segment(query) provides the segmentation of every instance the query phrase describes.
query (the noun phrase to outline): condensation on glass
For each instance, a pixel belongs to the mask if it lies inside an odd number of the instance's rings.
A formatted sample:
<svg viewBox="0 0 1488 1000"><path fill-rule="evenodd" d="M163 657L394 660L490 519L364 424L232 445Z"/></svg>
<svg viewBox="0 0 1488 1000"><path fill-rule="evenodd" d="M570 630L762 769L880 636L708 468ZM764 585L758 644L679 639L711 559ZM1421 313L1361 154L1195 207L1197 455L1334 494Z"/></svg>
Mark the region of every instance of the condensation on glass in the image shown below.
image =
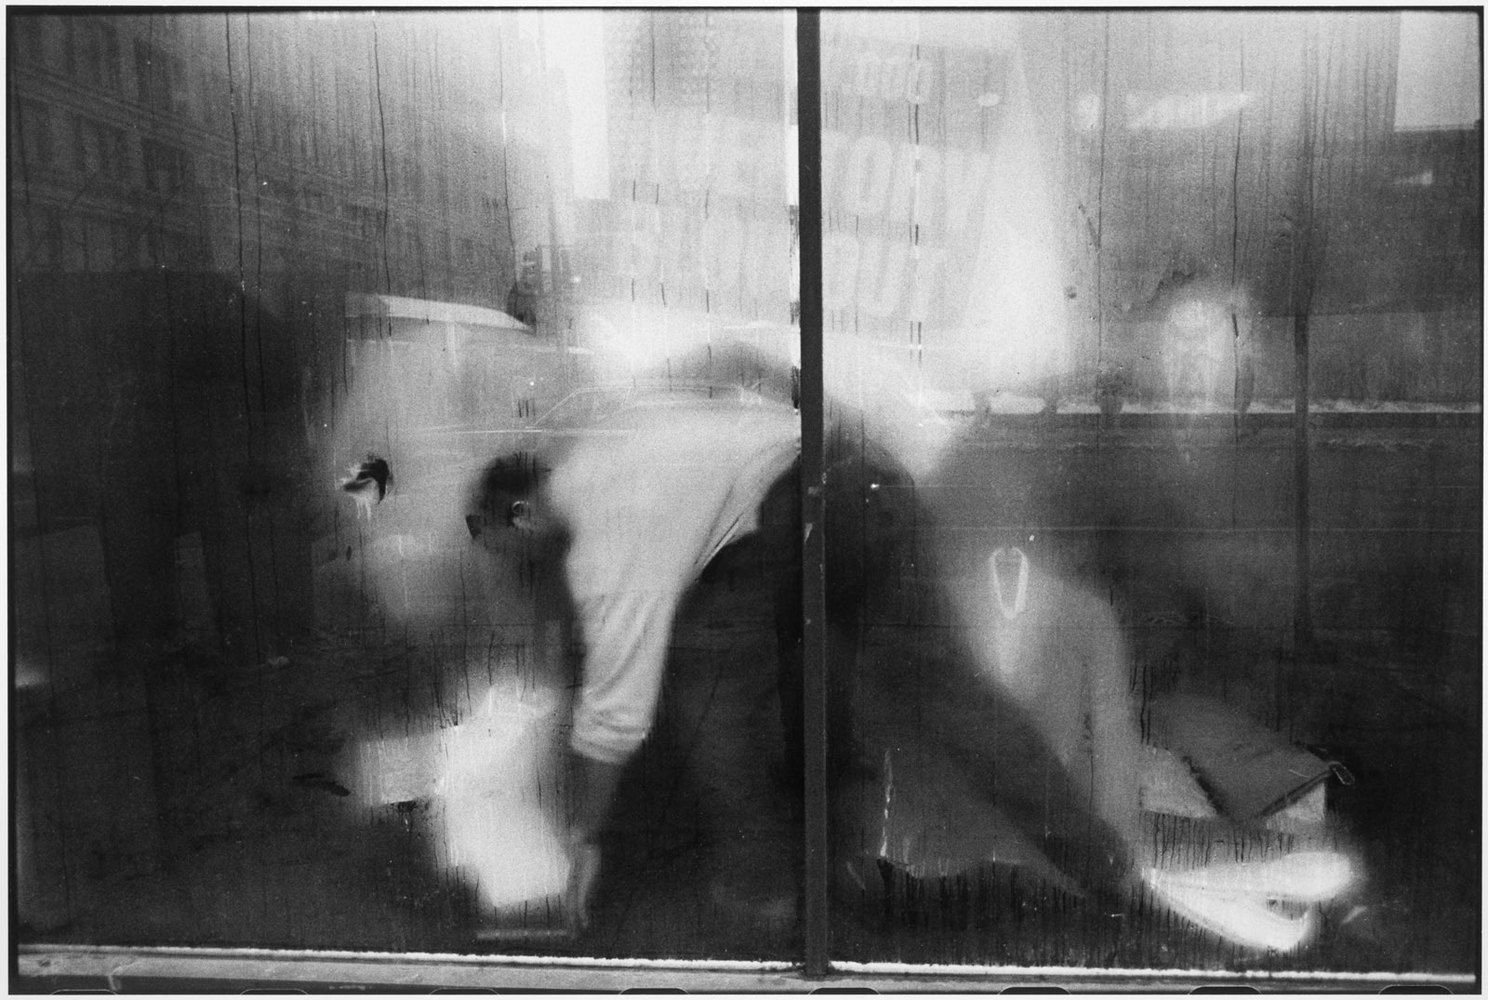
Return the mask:
<svg viewBox="0 0 1488 1000"><path fill-rule="evenodd" d="M799 961L803 944L802 726L828 729L830 958L848 969L890 963L1454 974L1476 969L1481 641L1481 118L1477 16L1446 12L825 12L820 136L797 134L794 17L782 11L9 13L11 543L17 915L23 944L166 944ZM801 645L798 164L799 143L821 151L825 462L828 718L803 714Z"/></svg>

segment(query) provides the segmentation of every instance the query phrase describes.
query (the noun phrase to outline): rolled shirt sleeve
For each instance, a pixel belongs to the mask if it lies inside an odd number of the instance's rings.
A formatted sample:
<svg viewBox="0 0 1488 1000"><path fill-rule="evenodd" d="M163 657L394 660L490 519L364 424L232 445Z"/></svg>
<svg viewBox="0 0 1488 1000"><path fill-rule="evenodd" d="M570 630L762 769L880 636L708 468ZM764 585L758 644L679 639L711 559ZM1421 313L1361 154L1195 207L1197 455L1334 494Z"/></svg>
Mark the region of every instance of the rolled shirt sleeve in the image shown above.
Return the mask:
<svg viewBox="0 0 1488 1000"><path fill-rule="evenodd" d="M748 408L663 407L637 418L625 431L583 440L554 472L548 483L549 499L571 529L565 571L577 611L585 654L570 743L576 753L601 762L621 763L637 750L654 721L672 629L681 600L708 562L724 546L756 528L758 507L773 482L789 468L799 452L799 421L791 408L764 403Z"/></svg>
<svg viewBox="0 0 1488 1000"><path fill-rule="evenodd" d="M599 595L582 601L578 608L585 645L583 683L576 702L570 743L574 752L602 763L620 764L629 758L639 747L649 731L654 718L669 640L678 600L674 595L649 591L634 591Z"/></svg>

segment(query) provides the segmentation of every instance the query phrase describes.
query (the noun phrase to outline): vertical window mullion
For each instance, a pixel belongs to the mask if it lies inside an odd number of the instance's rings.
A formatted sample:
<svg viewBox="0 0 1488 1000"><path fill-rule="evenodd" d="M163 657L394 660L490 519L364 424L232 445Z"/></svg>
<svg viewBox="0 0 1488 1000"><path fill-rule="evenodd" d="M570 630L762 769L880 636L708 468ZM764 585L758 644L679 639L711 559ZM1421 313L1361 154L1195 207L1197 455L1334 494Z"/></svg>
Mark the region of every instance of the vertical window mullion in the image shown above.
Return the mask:
<svg viewBox="0 0 1488 1000"><path fill-rule="evenodd" d="M800 249L800 404L802 440L801 457L803 648L805 859L804 959L806 976L824 976L828 970L829 920L828 901L827 674L825 602L824 442L825 438L823 374L820 11L802 10L796 12L797 99Z"/></svg>

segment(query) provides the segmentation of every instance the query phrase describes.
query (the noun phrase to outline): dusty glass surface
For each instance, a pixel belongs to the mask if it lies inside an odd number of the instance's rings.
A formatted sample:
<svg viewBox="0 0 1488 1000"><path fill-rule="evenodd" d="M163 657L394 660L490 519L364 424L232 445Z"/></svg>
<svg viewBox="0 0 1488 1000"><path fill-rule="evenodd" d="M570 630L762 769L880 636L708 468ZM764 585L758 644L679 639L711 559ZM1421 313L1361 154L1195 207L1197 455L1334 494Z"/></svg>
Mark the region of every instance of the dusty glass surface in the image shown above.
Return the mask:
<svg viewBox="0 0 1488 1000"><path fill-rule="evenodd" d="M863 601L835 615L834 694L846 708L834 757L834 960L1149 968L1470 972L1477 956L1481 580L1481 123L1474 16L1390 13L825 13L823 19L824 292L828 367L842 386L834 405L877 451L851 444L835 514L865 562ZM895 406L889 435L851 415Z"/></svg>
<svg viewBox="0 0 1488 1000"><path fill-rule="evenodd" d="M1482 184L1479 19L1440 12L824 12L820 136L797 134L794 19L785 11L290 11L9 13L9 410L15 898L21 944L167 944L800 962L804 946L804 732L827 727L830 958L846 969L897 963L1321 972L1474 973L1480 918ZM803 526L798 477L802 250L824 262L825 522ZM806 529L825 532L828 703L824 724L803 708L801 543ZM800 247L798 145L822 153L823 244Z"/></svg>
<svg viewBox="0 0 1488 1000"><path fill-rule="evenodd" d="M788 41L781 13L232 11L11 16L10 361L19 921L23 942L233 945L763 959L792 955L799 830L783 781L771 582L793 550L746 539L761 500L793 460L799 429L791 401ZM622 772L612 808L590 819L581 844L570 736ZM542 479L526 505L563 534L534 533L497 494L501 459ZM580 856L592 884L582 930L565 900Z"/></svg>

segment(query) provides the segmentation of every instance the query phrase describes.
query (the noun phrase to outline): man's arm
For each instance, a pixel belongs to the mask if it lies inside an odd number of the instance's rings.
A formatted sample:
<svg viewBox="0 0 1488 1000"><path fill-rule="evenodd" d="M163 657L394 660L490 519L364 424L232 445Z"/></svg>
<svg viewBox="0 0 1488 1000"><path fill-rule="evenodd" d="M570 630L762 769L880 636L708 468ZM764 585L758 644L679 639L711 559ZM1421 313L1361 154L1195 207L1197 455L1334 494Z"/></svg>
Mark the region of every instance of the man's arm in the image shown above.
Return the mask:
<svg viewBox="0 0 1488 1000"><path fill-rule="evenodd" d="M574 791L572 803L571 836L576 841L590 841L595 840L608 817L623 768L623 763L609 763L593 759L577 753L571 754Z"/></svg>
<svg viewBox="0 0 1488 1000"><path fill-rule="evenodd" d="M564 898L565 910L570 921L579 929L586 927L589 920L589 902L598 876L601 856L597 838L611 810L624 764L602 762L576 753L571 755L573 783L572 812L569 836L571 856L571 867Z"/></svg>

